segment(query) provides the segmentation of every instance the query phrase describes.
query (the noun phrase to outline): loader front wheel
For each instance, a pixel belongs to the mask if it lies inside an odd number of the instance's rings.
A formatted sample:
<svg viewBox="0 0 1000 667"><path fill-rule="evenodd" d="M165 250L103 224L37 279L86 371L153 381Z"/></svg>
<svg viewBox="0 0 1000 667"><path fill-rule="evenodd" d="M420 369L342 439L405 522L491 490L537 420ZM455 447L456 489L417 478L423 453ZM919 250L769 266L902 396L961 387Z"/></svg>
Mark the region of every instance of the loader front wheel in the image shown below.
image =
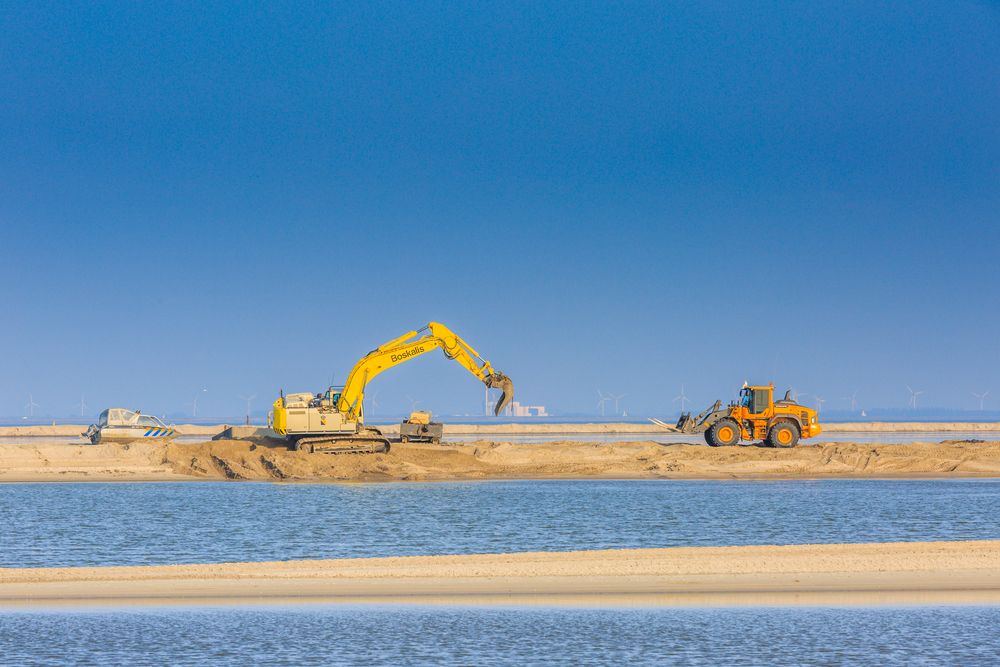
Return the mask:
<svg viewBox="0 0 1000 667"><path fill-rule="evenodd" d="M773 425L769 431L767 437L767 442L771 447L786 448L796 447L800 436L798 428L789 421L782 421Z"/></svg>
<svg viewBox="0 0 1000 667"><path fill-rule="evenodd" d="M726 446L733 446L738 444L741 436L739 425L732 419L725 418L718 421L711 426L705 433L705 439L708 445L713 447Z"/></svg>

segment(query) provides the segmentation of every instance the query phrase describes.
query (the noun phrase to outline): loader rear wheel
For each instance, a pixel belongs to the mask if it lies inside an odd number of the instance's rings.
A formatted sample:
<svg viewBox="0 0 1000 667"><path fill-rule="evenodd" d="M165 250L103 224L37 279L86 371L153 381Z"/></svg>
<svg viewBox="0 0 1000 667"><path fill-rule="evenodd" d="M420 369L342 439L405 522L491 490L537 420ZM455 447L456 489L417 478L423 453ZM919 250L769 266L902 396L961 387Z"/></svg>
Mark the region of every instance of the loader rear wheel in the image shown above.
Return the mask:
<svg viewBox="0 0 1000 667"><path fill-rule="evenodd" d="M786 448L796 447L800 436L798 428L789 421L782 421L773 425L769 431L767 437L767 442L771 447Z"/></svg>
<svg viewBox="0 0 1000 667"><path fill-rule="evenodd" d="M726 418L715 422L705 433L705 439L708 445L713 447L724 446L733 446L739 443L741 435L739 426L734 420Z"/></svg>

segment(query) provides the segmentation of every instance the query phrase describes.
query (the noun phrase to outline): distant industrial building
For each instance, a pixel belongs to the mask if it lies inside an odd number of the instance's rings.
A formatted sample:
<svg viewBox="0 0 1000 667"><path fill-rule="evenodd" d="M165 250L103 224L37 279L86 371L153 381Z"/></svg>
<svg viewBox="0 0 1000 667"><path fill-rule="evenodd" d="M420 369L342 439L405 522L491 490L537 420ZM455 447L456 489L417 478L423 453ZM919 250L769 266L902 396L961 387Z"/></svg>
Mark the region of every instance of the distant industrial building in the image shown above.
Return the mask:
<svg viewBox="0 0 1000 667"><path fill-rule="evenodd" d="M539 405L535 406L523 405L517 401L512 401L506 410L509 416L520 417L545 417L549 416L545 406Z"/></svg>
<svg viewBox="0 0 1000 667"><path fill-rule="evenodd" d="M503 411L504 416L521 417L546 417L550 416L547 411L545 406L541 405L532 406L528 405L523 405L516 400L511 402ZM488 416L492 415L492 405L490 389L486 388L484 395L484 415Z"/></svg>

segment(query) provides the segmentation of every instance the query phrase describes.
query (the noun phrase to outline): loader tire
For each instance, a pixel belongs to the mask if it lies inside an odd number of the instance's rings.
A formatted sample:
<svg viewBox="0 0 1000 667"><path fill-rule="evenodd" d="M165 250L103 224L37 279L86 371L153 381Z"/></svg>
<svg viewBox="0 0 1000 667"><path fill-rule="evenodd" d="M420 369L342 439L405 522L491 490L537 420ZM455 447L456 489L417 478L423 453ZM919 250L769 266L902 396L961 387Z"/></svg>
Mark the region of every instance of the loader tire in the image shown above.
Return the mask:
<svg viewBox="0 0 1000 667"><path fill-rule="evenodd" d="M772 447L783 448L788 448L795 447L799 440L800 435L798 427L790 421L784 420L776 423L771 426L766 439L768 445Z"/></svg>
<svg viewBox="0 0 1000 667"><path fill-rule="evenodd" d="M726 446L734 446L739 443L741 436L739 425L733 420L728 418L724 418L714 423L705 433L705 439L708 445L713 447Z"/></svg>

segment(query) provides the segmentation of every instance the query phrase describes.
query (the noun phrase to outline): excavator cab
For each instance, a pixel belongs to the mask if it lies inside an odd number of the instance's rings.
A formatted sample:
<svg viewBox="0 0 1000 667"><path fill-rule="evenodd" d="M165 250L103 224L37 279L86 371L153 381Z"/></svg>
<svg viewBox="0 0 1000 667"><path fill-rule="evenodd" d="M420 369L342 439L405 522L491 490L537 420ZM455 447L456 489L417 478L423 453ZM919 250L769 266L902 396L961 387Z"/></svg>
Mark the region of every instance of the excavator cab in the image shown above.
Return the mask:
<svg viewBox="0 0 1000 667"><path fill-rule="evenodd" d="M320 407L332 408L336 408L339 402L343 387L336 387L330 386L323 394L320 401Z"/></svg>

